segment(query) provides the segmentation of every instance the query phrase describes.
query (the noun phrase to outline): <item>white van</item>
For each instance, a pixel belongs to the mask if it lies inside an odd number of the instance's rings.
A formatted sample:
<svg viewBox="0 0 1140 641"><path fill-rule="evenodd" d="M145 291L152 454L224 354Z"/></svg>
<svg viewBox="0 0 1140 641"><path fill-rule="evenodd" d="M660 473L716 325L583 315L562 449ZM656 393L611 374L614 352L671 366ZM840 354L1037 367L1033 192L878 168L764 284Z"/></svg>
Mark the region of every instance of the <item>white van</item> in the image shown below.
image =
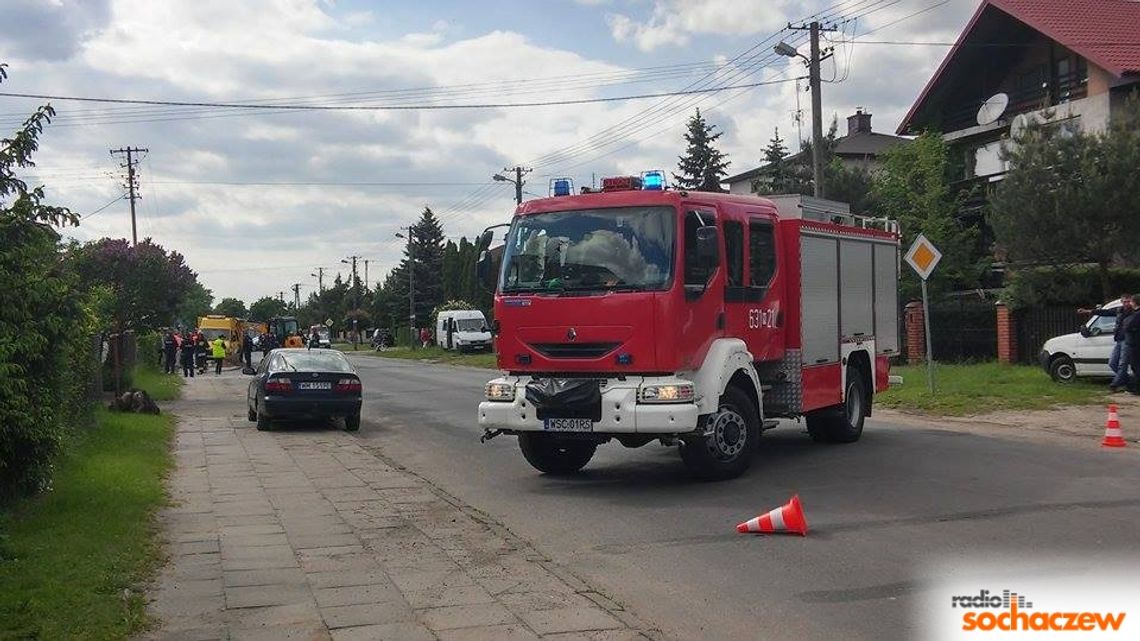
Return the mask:
<svg viewBox="0 0 1140 641"><path fill-rule="evenodd" d="M1118 299L1101 306L1098 310L1114 312L1110 315L1094 314L1081 328L1079 332L1057 336L1046 341L1039 356L1040 363L1055 381L1065 383L1072 382L1077 377L1111 377L1113 374L1108 365L1114 345L1115 311L1122 305Z"/></svg>
<svg viewBox="0 0 1140 641"><path fill-rule="evenodd" d="M482 312L478 310L454 310L440 312L438 316L435 333L435 340L440 347L461 352L483 350L491 350L493 345L492 336L488 328L488 324Z"/></svg>

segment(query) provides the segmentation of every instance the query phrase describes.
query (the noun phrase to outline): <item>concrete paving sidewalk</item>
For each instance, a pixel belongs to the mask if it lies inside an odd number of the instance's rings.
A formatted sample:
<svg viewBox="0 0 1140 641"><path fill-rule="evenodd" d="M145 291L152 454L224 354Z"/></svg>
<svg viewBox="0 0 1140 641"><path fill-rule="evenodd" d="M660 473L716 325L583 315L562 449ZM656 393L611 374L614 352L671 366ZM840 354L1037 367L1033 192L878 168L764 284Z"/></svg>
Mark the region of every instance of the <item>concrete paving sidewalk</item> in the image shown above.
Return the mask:
<svg viewBox="0 0 1140 641"><path fill-rule="evenodd" d="M595 590L484 515L361 447L355 435L327 427L288 424L270 432L259 432L246 419L244 397L248 378L229 370L220 376L200 376L185 384L182 399L165 408L180 417L175 448L177 468L168 483L173 505L160 516L171 559L151 590L150 612L159 622L146 638L194 641L216 640L497 640L619 641L663 638L610 599Z"/></svg>

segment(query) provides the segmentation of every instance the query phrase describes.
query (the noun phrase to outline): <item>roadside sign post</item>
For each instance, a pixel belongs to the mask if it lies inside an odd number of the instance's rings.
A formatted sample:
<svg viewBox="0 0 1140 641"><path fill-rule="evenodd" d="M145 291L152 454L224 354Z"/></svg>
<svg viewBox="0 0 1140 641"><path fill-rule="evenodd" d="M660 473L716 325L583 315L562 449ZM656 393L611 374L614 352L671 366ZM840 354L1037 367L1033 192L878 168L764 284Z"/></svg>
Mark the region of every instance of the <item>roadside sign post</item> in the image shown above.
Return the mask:
<svg viewBox="0 0 1140 641"><path fill-rule="evenodd" d="M934 385L932 351L932 339L930 325L930 316L927 285L927 280L941 260L943 254L922 234L918 234L904 258L920 277L924 318L924 328L926 353L928 388L930 393L934 394Z"/></svg>

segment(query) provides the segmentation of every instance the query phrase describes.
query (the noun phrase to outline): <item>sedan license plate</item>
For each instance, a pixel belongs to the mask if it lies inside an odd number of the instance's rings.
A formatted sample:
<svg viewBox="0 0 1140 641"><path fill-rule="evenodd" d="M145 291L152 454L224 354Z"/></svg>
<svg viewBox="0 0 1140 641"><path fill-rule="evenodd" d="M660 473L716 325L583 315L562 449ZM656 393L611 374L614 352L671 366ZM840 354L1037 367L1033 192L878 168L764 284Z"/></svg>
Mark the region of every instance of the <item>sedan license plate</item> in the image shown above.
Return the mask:
<svg viewBox="0 0 1140 641"><path fill-rule="evenodd" d="M593 430L593 421L588 418L548 418L544 420L544 429L548 431L589 432Z"/></svg>
<svg viewBox="0 0 1140 641"><path fill-rule="evenodd" d="M298 382L298 389L303 390L330 390L332 386L330 382Z"/></svg>

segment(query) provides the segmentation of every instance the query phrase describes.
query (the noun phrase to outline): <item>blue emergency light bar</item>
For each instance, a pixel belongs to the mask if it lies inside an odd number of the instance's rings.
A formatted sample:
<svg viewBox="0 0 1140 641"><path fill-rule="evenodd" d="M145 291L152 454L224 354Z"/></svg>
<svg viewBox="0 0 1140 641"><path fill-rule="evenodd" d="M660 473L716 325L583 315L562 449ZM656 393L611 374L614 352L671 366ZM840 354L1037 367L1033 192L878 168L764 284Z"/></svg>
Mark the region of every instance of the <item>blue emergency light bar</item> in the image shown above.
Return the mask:
<svg viewBox="0 0 1140 641"><path fill-rule="evenodd" d="M571 195L573 191L573 180L569 178L554 178L550 180L549 190L550 196L554 197Z"/></svg>
<svg viewBox="0 0 1140 641"><path fill-rule="evenodd" d="M665 190L667 186L664 170L654 170L648 171L642 173L642 190Z"/></svg>

